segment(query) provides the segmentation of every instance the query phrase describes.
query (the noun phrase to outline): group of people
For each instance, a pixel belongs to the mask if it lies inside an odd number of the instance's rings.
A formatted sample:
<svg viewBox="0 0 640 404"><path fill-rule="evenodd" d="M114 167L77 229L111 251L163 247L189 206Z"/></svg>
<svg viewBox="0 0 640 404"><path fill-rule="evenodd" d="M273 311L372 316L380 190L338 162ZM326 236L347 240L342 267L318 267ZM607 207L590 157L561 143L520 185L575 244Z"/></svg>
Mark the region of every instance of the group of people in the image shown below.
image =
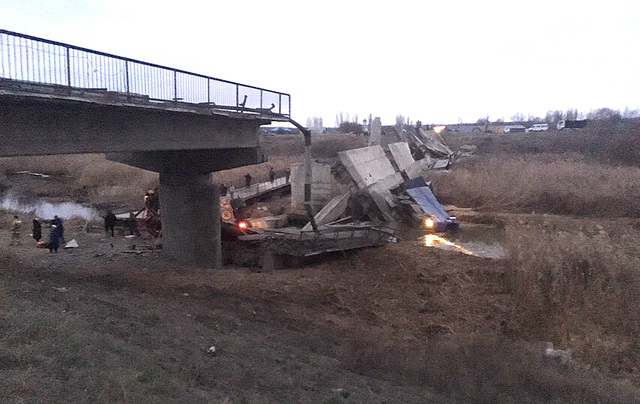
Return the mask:
<svg viewBox="0 0 640 404"><path fill-rule="evenodd" d="M58 252L60 244L65 242L64 235L64 228L63 221L60 217L56 215L53 220L47 221L50 225L50 229L49 233L48 242L46 245L50 252ZM21 245L21 234L22 222L18 216L14 214L14 218L12 225L11 238L10 245ZM33 219L32 226L32 238L39 244L43 238L42 231L42 223L37 219Z"/></svg>
<svg viewBox="0 0 640 404"><path fill-rule="evenodd" d="M276 172L273 167L269 167L269 172L268 174L270 182L274 182L276 178ZM250 173L246 173L244 176L245 182L245 187L248 187L247 188L251 186L252 177ZM289 177L290 179L291 172L289 168L288 168L284 171L285 175L285 182L289 182Z"/></svg>

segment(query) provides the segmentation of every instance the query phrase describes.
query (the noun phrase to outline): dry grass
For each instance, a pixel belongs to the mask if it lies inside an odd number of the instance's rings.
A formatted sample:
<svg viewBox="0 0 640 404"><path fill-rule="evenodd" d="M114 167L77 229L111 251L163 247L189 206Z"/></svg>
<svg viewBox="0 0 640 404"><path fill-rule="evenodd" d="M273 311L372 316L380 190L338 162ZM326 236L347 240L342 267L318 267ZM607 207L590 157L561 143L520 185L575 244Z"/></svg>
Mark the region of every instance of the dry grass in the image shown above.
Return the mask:
<svg viewBox="0 0 640 404"><path fill-rule="evenodd" d="M156 185L158 181L158 174L119 163L109 161L101 154L84 154L82 155L42 156L0 158L0 183L7 175L23 170L51 175L71 177L78 188L86 188L90 203L99 204L123 202L139 204L144 191ZM61 189L62 192L70 192L67 188ZM51 195L62 197L66 195Z"/></svg>
<svg viewBox="0 0 640 404"><path fill-rule="evenodd" d="M640 343L637 337L640 333L640 232L635 225L616 222L600 222L551 217L541 221L528 220L507 227L510 256L510 270L507 277L510 292L517 303L514 318L521 333L531 338L548 339L577 350L578 358L605 371L628 375L640 381Z"/></svg>
<svg viewBox="0 0 640 404"><path fill-rule="evenodd" d="M572 156L560 155L538 155L534 156L500 158L496 157L477 158L455 167L451 172L432 174L437 195L443 202L461 206L496 211L527 212L537 212L602 217L640 217L640 168L628 167L615 167L577 161Z"/></svg>
<svg viewBox="0 0 640 404"><path fill-rule="evenodd" d="M511 341L493 336L458 337L438 339L410 346L393 345L387 338L374 332L356 333L348 342L338 348L339 358L348 369L405 385L414 385L428 387L456 402L493 403L587 402L600 403L623 403L636 402L640 397L640 391L624 382L613 382L588 371L566 368L543 356L543 344L529 344Z"/></svg>
<svg viewBox="0 0 640 404"><path fill-rule="evenodd" d="M355 148L363 147L367 145L368 138L361 135L337 133L333 134L312 135L312 154L315 159L324 159L336 157L338 152ZM271 135L261 137L261 145L268 156L301 156L304 151L304 139L302 135Z"/></svg>
<svg viewBox="0 0 640 404"><path fill-rule="evenodd" d="M616 124L592 123L587 129L558 131L552 130L547 132L533 133L468 135L449 132L442 136L454 151L464 144L473 144L478 146L477 152L482 155L502 155L516 156L546 153L579 154L584 159L602 164L617 165L640 166L640 122L636 121Z"/></svg>

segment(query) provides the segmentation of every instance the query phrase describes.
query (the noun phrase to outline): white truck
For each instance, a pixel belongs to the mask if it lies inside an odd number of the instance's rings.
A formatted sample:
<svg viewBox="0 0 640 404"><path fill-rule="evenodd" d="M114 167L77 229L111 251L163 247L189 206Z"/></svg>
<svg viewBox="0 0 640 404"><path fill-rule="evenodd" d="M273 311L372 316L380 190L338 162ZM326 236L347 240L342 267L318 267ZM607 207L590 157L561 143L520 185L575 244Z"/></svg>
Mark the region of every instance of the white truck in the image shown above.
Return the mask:
<svg viewBox="0 0 640 404"><path fill-rule="evenodd" d="M536 132L547 131L549 128L548 124L544 123L545 124L535 124L528 128L526 130L527 133L532 132Z"/></svg>

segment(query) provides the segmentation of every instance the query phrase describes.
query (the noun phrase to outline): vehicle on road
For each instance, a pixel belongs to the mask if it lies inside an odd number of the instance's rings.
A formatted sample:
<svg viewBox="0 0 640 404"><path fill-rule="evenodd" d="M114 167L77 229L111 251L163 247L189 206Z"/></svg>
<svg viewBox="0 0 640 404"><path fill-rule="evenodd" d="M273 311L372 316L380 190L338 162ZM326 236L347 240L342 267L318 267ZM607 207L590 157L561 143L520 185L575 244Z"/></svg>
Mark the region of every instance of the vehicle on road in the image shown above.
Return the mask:
<svg viewBox="0 0 640 404"><path fill-rule="evenodd" d="M522 125L518 124L513 124L515 125L505 125L504 130L505 133L509 133L524 132L526 131L526 127Z"/></svg>
<svg viewBox="0 0 640 404"><path fill-rule="evenodd" d="M536 132L547 131L549 128L548 124L544 123L545 124L535 124L525 130L525 132L529 133L530 132Z"/></svg>

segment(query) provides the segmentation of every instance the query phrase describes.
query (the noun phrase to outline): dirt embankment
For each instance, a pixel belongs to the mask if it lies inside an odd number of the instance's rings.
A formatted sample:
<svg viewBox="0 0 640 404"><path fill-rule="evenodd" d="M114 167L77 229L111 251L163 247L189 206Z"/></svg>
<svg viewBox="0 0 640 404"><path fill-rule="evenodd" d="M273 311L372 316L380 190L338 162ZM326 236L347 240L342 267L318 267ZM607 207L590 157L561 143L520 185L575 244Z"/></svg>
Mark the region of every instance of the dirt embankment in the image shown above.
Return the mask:
<svg viewBox="0 0 640 404"><path fill-rule="evenodd" d="M562 368L543 360L540 346L511 341L510 314L513 303L504 283L505 263L426 248L412 241L360 252L302 268L265 273L231 267L215 271L176 266L157 253L127 254L125 241L105 238L99 233L78 237L83 248L54 254L27 246L4 249L0 275L0 358L1 397L8 402L45 402L52 397L67 401L132 402L455 402L465 401L538 402L550 399L613 402L627 402L635 397L633 388L607 384L592 372ZM207 351L214 345L216 354Z"/></svg>

